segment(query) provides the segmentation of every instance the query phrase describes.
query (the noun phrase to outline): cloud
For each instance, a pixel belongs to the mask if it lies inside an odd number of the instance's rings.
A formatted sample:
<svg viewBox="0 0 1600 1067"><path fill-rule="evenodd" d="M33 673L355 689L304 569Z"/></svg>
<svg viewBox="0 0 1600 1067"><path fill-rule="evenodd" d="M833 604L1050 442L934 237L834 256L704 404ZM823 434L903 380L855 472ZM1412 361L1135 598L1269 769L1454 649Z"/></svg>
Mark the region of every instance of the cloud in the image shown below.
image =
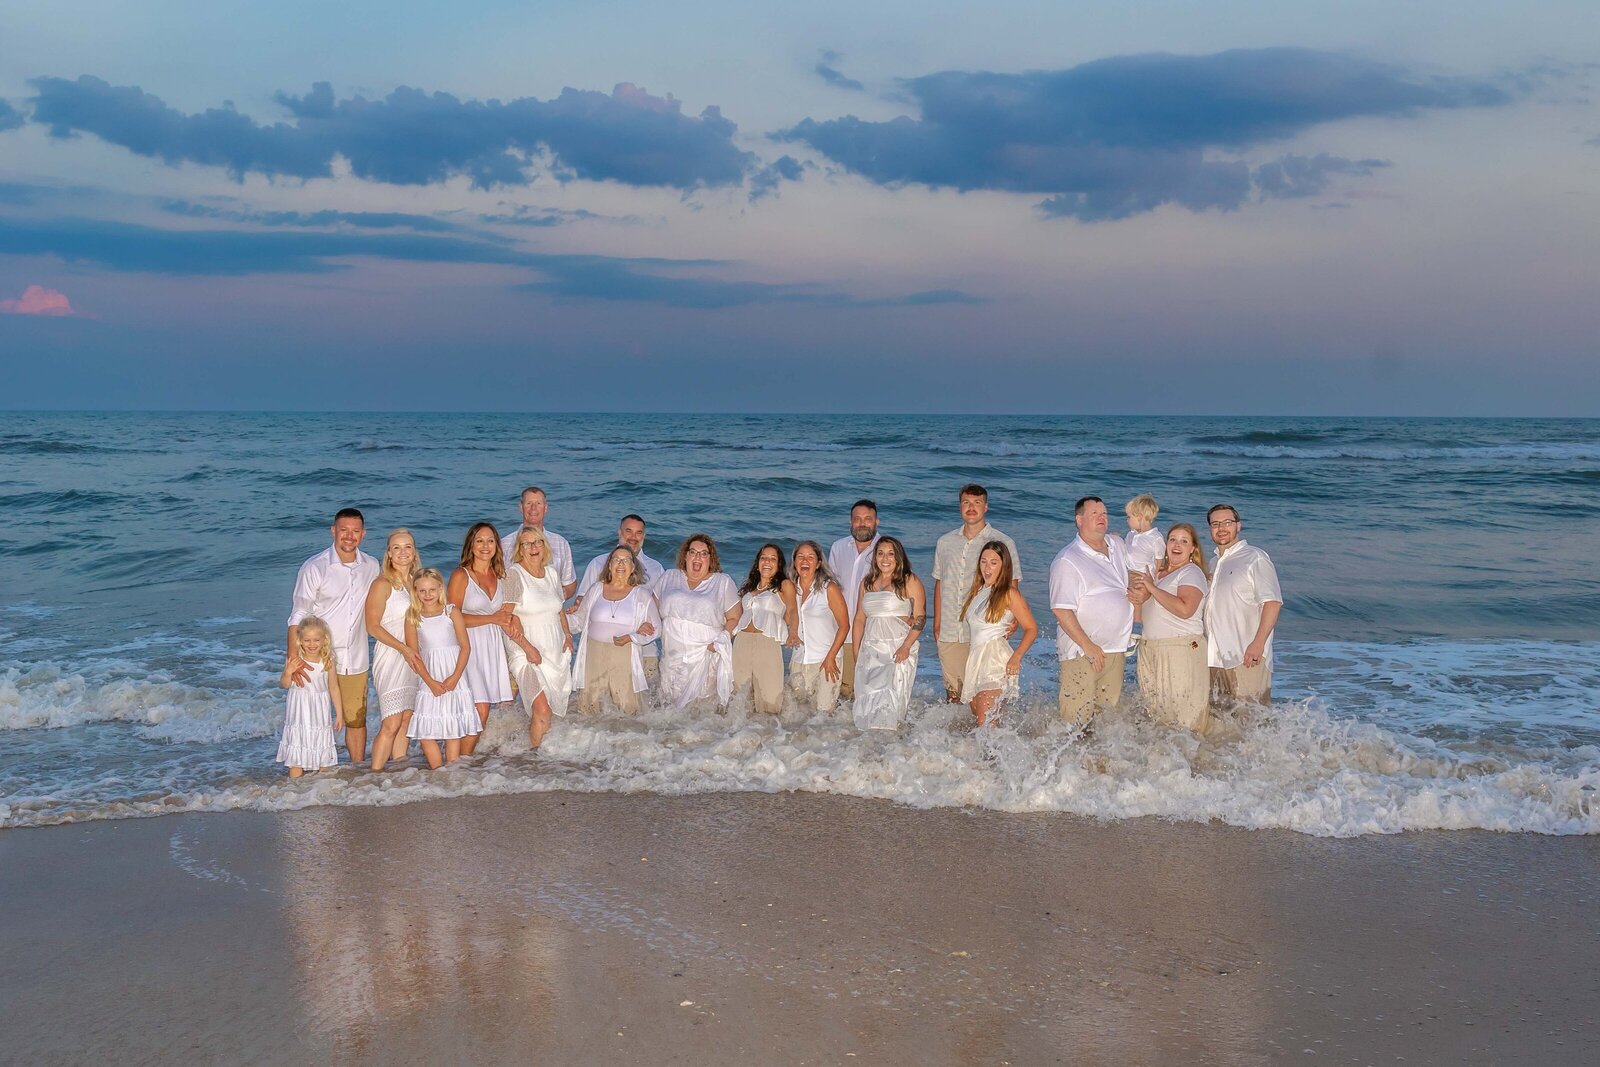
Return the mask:
<svg viewBox="0 0 1600 1067"><path fill-rule="evenodd" d="M116 86L88 74L73 80L49 77L34 78L33 118L58 138L85 133L169 164L188 162L224 168L238 179L249 173L303 179L332 177L335 158L343 158L358 178L400 185L428 185L465 175L477 187L528 185L541 172L563 181L579 179L685 190L741 184L760 161L733 143L736 126L712 106L696 117L686 116L675 98L654 96L630 83L618 84L611 94L567 88L555 99L469 100L404 86L375 101L359 95L338 101L329 82L316 83L304 97L280 92L274 98L294 120L264 125L228 106L185 115L139 87Z"/></svg>
<svg viewBox="0 0 1600 1067"><path fill-rule="evenodd" d="M815 73L830 86L851 91L864 91L864 86L860 81L847 77L833 66L840 58L838 53L831 50L823 51L821 59L813 68Z"/></svg>
<svg viewBox="0 0 1600 1067"><path fill-rule="evenodd" d="M403 228L426 232L457 232L463 228L454 223L430 216L393 212L356 212L325 210L311 212L269 211L230 208L181 200L165 200L159 205L163 211L180 216L251 223L267 226L317 228L348 226L360 229L380 229Z"/></svg>
<svg viewBox="0 0 1600 1067"><path fill-rule="evenodd" d="M18 128L24 124L24 117L6 99L0 98L0 131Z"/></svg>
<svg viewBox="0 0 1600 1067"><path fill-rule="evenodd" d="M67 296L59 291L35 284L27 287L19 298L0 300L0 315L14 315L56 317L69 317L78 315Z"/></svg>
<svg viewBox="0 0 1600 1067"><path fill-rule="evenodd" d="M804 169L802 164L792 156L784 155L754 175L750 182L749 200L755 201L775 192L783 180L798 181L801 177Z"/></svg>
<svg viewBox="0 0 1600 1067"><path fill-rule="evenodd" d="M1337 175L1368 176L1376 169L1391 166L1387 161L1376 159L1352 160L1323 153L1310 157L1289 154L1259 167L1254 172L1256 186L1263 198L1298 198L1318 195L1326 191L1331 178Z"/></svg>
<svg viewBox="0 0 1600 1067"><path fill-rule="evenodd" d="M1408 117L1427 109L1497 106L1510 101L1508 92L1488 80L1417 76L1357 56L1275 47L1195 56L1157 54L1107 58L1063 70L1010 73L946 71L903 82L921 115L877 122L851 116L823 121L809 118L773 137L803 144L873 183L1050 194L1041 206L1047 214L1090 220L1120 219L1172 202L1192 210L1237 208L1249 199L1254 184L1247 163L1213 158L1211 151L1236 152L1301 133L1319 124L1361 116ZM1267 179L1275 189L1295 187L1280 163ZM1325 168L1305 174L1306 182L1333 173Z"/></svg>

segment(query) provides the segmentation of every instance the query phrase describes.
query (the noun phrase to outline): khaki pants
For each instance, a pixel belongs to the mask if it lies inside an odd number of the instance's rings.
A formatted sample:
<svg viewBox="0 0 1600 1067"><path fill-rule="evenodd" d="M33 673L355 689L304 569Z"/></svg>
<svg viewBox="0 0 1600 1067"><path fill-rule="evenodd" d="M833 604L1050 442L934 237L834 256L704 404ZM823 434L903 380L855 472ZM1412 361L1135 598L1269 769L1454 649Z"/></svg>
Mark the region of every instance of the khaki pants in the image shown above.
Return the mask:
<svg viewBox="0 0 1600 1067"><path fill-rule="evenodd" d="M1116 707L1120 703L1126 659L1126 653L1105 654L1103 668L1098 673L1092 670L1088 657L1082 656L1073 659L1060 661L1060 683L1058 693L1059 710L1062 721L1081 724L1089 721L1099 710Z"/></svg>
<svg viewBox="0 0 1600 1067"><path fill-rule="evenodd" d="M735 634L732 645L733 689L738 692L748 685L753 688L753 710L777 715L782 709L784 667L782 649L778 642L762 633L753 633L741 630Z"/></svg>
<svg viewBox="0 0 1600 1067"><path fill-rule="evenodd" d="M1271 668L1265 664L1254 667L1210 668L1210 677L1213 700L1219 704L1235 701L1242 701L1268 705L1271 701Z"/></svg>
<svg viewBox="0 0 1600 1067"><path fill-rule="evenodd" d="M841 655L842 662L839 695L841 699L852 700L854 696L855 662L855 652L853 644L847 641L842 648Z"/></svg>
<svg viewBox="0 0 1600 1067"><path fill-rule="evenodd" d="M659 659L657 655L651 654L643 654L641 658L643 669L648 682L654 684L659 678Z"/></svg>
<svg viewBox="0 0 1600 1067"><path fill-rule="evenodd" d="M1204 732L1209 724L1210 677L1206 663L1207 653L1204 637L1175 636L1139 641L1136 670L1140 691L1153 718L1161 722L1180 725L1197 732Z"/></svg>
<svg viewBox="0 0 1600 1067"><path fill-rule="evenodd" d="M948 694L959 696L963 690L966 664L970 649L970 644L966 642L947 642L939 641L937 646L943 681Z"/></svg>
<svg viewBox="0 0 1600 1067"><path fill-rule="evenodd" d="M813 707L820 712L831 713L839 702L840 681L829 681L824 674L821 663L809 664L791 662L790 668L789 683L798 703L803 707Z"/></svg>
<svg viewBox="0 0 1600 1067"><path fill-rule="evenodd" d="M626 714L637 714L640 705L639 696L633 689L631 648L617 646L608 641L591 641L587 648L584 683L579 698L579 709L586 714L596 714L603 710L604 702L608 697L611 704Z"/></svg>
<svg viewBox="0 0 1600 1067"><path fill-rule="evenodd" d="M367 708L368 672L350 675L340 674L335 675L341 698L343 724L346 728L365 729L367 724Z"/></svg>

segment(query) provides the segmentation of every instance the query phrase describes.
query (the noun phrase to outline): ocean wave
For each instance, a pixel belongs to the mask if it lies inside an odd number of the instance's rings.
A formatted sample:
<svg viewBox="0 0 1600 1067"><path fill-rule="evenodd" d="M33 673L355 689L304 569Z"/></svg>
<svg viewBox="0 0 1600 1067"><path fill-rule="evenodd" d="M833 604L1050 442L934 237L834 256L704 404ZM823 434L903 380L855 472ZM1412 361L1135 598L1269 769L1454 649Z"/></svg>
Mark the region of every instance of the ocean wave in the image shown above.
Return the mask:
<svg viewBox="0 0 1600 1067"><path fill-rule="evenodd" d="M48 514L112 508L132 498L116 493L88 490L64 490L60 491L37 491L0 495L0 510L37 510Z"/></svg>
<svg viewBox="0 0 1600 1067"><path fill-rule="evenodd" d="M155 741L210 744L275 735L282 723L283 696L275 687L267 689L265 665L218 667L219 680L231 681L236 688L187 685L160 671L144 671L130 663L119 668L115 661L107 661L93 678L53 663L0 669L0 732L47 729L55 730L95 723L122 722L136 727L140 736Z"/></svg>
<svg viewBox="0 0 1600 1067"><path fill-rule="evenodd" d="M1406 460L1460 461L1501 463L1523 461L1563 463L1600 462L1600 446L1574 443L1535 445L1469 445L1430 447L1410 447L1344 444L1320 448L1283 444L1217 444L1201 445L1179 442L1168 444L1117 445L1089 438L1080 443L936 442L918 446L929 451L959 456L1080 458L1107 461L1119 458L1167 456L1204 456L1220 458L1328 460L1333 459L1390 462Z"/></svg>

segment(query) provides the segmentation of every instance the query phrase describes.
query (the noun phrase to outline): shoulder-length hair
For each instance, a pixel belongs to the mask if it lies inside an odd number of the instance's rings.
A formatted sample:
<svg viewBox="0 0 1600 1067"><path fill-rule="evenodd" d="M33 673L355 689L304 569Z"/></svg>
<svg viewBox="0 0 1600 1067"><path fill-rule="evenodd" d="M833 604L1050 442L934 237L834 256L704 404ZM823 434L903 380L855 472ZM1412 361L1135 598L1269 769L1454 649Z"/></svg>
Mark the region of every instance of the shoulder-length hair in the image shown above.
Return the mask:
<svg viewBox="0 0 1600 1067"><path fill-rule="evenodd" d="M763 553L769 548L774 551L777 561L776 571L768 588L776 591L789 577L787 571L785 554L779 545L770 542L762 545L758 551L746 581L739 589L740 595L755 592L761 587L760 560Z"/></svg>
<svg viewBox="0 0 1600 1067"><path fill-rule="evenodd" d="M676 557L676 566L678 570L686 572L686 564L689 548L694 542L699 541L705 544L709 552L709 561L710 569L708 573L717 573L721 572L720 558L715 544L709 535L702 533L691 533L681 544Z"/></svg>
<svg viewBox="0 0 1600 1067"><path fill-rule="evenodd" d="M1193 525L1185 522L1178 522L1169 527L1167 533L1168 538L1173 531L1182 530L1190 536L1192 548L1190 558L1173 566L1170 560L1166 561L1164 569L1174 569L1186 562L1195 563L1209 580L1210 576L1207 565L1205 554L1202 548L1198 533Z"/></svg>
<svg viewBox="0 0 1600 1067"><path fill-rule="evenodd" d="M552 550L548 539L542 531L532 527L522 527L516 535L512 555L511 564L521 563L523 558L524 538L531 537L538 540L544 547L544 560L547 567L553 564Z"/></svg>
<svg viewBox="0 0 1600 1067"><path fill-rule="evenodd" d="M1013 565L1010 550L1003 541L992 540L985 543L980 553L993 550L999 557L1000 565L984 613L984 619L991 623L999 622L1008 608L1009 593L1014 584ZM960 617L964 618L972 602L984 588L981 567L975 571L972 585L961 609Z"/></svg>
<svg viewBox="0 0 1600 1067"><path fill-rule="evenodd" d="M408 591L412 583L423 569L419 553L416 549L415 537L408 528L396 528L387 536L380 574L394 589ZM390 563L389 552L395 538L403 536L412 540L414 552L413 561L407 573L402 575Z"/></svg>
<svg viewBox="0 0 1600 1067"><path fill-rule="evenodd" d="M630 546L618 545L609 552L598 578L599 583L603 585L608 584L612 581L612 570L613 562L619 553L623 553L631 561L632 569L629 584L632 588L645 585L647 581L637 555Z"/></svg>
<svg viewBox="0 0 1600 1067"><path fill-rule="evenodd" d="M323 635L323 649L321 657L321 665L330 676L337 673L336 657L331 629L326 621L316 615L307 615L296 626L297 644L302 643L309 632L318 631Z"/></svg>
<svg viewBox="0 0 1600 1067"><path fill-rule="evenodd" d="M814 554L817 560L815 583L818 589L825 588L829 583L838 584L838 580L829 567L827 562L827 558L820 545L815 540L803 540L795 545L794 549L790 556L792 570L797 574L797 570L792 563L801 548L810 548Z"/></svg>
<svg viewBox="0 0 1600 1067"><path fill-rule="evenodd" d="M863 581L863 587L877 581L879 571L876 562L876 553L882 545L887 544L892 548L896 561L894 570L891 575L891 584L898 597L905 598L908 579L913 575L908 555L903 545L897 538L890 536L882 536L871 550L875 554L871 569Z"/></svg>
<svg viewBox="0 0 1600 1067"><path fill-rule="evenodd" d="M417 585L426 579L439 585L442 598L446 587L445 579L440 571L434 568L424 568L413 577L410 588L410 606L407 612L406 619L414 626L419 626L422 618L422 604L417 592Z"/></svg>
<svg viewBox="0 0 1600 1067"><path fill-rule="evenodd" d="M468 570L473 562L472 543L479 531L487 529L494 538L494 554L491 561L491 568L497 577L505 577L505 563L498 533L493 524L483 520L470 527L464 539L459 566Z"/></svg>

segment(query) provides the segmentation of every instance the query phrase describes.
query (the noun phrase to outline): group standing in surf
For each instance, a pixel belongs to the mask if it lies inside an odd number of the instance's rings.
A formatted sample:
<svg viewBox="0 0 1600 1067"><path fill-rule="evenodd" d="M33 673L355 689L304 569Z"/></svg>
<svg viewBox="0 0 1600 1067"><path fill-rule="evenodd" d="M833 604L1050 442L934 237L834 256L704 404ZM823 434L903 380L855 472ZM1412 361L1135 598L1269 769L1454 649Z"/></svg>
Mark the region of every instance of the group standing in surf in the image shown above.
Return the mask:
<svg viewBox="0 0 1600 1067"><path fill-rule="evenodd" d="M1017 694L1023 657L1038 635L1034 614L1020 588L1021 566L1013 540L987 523L988 492L971 483L958 491L961 525L938 539L929 590L898 538L880 533L877 504L864 498L851 507L848 532L825 553L818 541L761 545L742 584L725 572L715 539L703 532L684 538L669 569L645 553L646 522L634 513L621 518L616 545L593 559L578 579L568 541L545 526L549 497L537 486L522 491L519 526L503 537L489 521L470 526L451 574L424 567L409 530L390 532L380 561L360 550L367 531L361 511L346 507L333 518L331 545L302 564L294 587L281 685L289 692L278 758L294 777L338 763L336 737L341 729L350 762L367 762L368 691L376 694L380 721L369 752L373 771L404 757L413 739L434 769L474 751L494 706L518 700L528 716L533 749L568 711L636 713L648 702L684 711L720 710L742 692L755 712L779 714L786 704L828 715L845 706L860 730L896 730L907 718L921 643L930 615L947 700L968 705L978 726L988 725ZM1205 516L1218 556L1210 569L1195 526L1180 521L1159 533L1155 498L1143 494L1127 502L1128 534L1111 533L1105 501L1089 495L1074 504L1075 537L1049 565L1049 609L1058 624L1059 716L1081 727L1122 700L1127 657L1136 657L1138 688L1153 718L1204 733L1216 702L1270 702L1273 636L1283 597L1268 554L1243 541L1238 509L1218 503Z"/></svg>

